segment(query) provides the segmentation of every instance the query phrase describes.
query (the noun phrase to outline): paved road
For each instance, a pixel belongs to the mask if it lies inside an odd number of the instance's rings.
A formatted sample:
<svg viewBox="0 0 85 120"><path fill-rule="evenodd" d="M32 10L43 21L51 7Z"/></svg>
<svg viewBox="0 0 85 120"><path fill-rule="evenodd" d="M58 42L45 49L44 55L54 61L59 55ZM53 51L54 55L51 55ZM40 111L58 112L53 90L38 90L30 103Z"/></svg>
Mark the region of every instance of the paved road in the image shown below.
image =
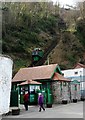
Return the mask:
<svg viewBox="0 0 85 120"><path fill-rule="evenodd" d="M83 102L79 102L75 103L70 103L66 105L53 105L53 107L51 108L46 108L46 111L38 112L38 106L34 107L30 107L28 111L22 110L21 109L20 115L14 116L13 115L5 116L5 118L83 118Z"/></svg>

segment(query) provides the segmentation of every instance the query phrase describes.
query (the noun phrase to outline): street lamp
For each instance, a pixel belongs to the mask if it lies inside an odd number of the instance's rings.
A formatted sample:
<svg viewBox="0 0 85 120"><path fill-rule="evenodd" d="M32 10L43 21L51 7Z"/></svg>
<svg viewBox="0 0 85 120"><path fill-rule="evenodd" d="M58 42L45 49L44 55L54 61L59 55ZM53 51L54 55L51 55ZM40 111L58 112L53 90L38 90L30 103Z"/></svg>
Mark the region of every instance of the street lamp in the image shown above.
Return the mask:
<svg viewBox="0 0 85 120"><path fill-rule="evenodd" d="M84 89L83 88L83 84L82 81L83 83L82 76L82 71L80 71L80 90Z"/></svg>
<svg viewBox="0 0 85 120"><path fill-rule="evenodd" d="M83 87L83 78L82 71L80 71L80 86L81 96L81 100L85 99L84 98L84 94Z"/></svg>

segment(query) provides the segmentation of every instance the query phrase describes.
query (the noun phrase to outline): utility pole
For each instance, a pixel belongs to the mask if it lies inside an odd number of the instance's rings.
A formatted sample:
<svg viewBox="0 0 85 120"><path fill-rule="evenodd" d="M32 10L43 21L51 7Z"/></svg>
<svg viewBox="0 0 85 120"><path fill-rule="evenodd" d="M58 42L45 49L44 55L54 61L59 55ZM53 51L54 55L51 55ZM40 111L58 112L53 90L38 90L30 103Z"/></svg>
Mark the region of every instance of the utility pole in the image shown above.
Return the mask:
<svg viewBox="0 0 85 120"><path fill-rule="evenodd" d="M47 60L48 66L50 64L49 61L49 55Z"/></svg>

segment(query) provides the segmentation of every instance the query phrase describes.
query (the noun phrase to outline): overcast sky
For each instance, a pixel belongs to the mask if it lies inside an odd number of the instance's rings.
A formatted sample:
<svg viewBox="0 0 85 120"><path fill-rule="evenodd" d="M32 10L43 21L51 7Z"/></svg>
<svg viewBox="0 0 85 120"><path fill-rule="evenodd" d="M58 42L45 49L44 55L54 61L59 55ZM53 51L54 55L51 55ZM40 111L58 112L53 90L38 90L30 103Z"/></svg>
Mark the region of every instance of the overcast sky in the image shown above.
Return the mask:
<svg viewBox="0 0 85 120"><path fill-rule="evenodd" d="M85 0L53 0L53 2L59 2L61 6L62 4L62 6L68 4L69 5L73 5L73 6L77 3L75 2L81 1L79 2L85 1Z"/></svg>
<svg viewBox="0 0 85 120"><path fill-rule="evenodd" d="M85 0L52 0L54 3L57 2L59 2L62 6L67 4L70 5L74 5L76 2L81 1L85 1ZM52 1L50 0L0 0L0 1L5 2L47 2Z"/></svg>

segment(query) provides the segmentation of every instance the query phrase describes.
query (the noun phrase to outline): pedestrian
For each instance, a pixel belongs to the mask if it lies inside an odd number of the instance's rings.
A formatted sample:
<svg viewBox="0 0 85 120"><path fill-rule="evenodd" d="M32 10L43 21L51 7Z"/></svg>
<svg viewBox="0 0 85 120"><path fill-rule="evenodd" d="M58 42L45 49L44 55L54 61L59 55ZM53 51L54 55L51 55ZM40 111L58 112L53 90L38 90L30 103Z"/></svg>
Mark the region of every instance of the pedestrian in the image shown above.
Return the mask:
<svg viewBox="0 0 85 120"><path fill-rule="evenodd" d="M23 98L24 102L24 106L26 111L28 110L28 106L29 98L29 93L27 92L28 93L24 94Z"/></svg>
<svg viewBox="0 0 85 120"><path fill-rule="evenodd" d="M44 99L42 94L40 93L38 97L39 110L40 113L42 108L45 112L45 109L43 105L44 103Z"/></svg>

